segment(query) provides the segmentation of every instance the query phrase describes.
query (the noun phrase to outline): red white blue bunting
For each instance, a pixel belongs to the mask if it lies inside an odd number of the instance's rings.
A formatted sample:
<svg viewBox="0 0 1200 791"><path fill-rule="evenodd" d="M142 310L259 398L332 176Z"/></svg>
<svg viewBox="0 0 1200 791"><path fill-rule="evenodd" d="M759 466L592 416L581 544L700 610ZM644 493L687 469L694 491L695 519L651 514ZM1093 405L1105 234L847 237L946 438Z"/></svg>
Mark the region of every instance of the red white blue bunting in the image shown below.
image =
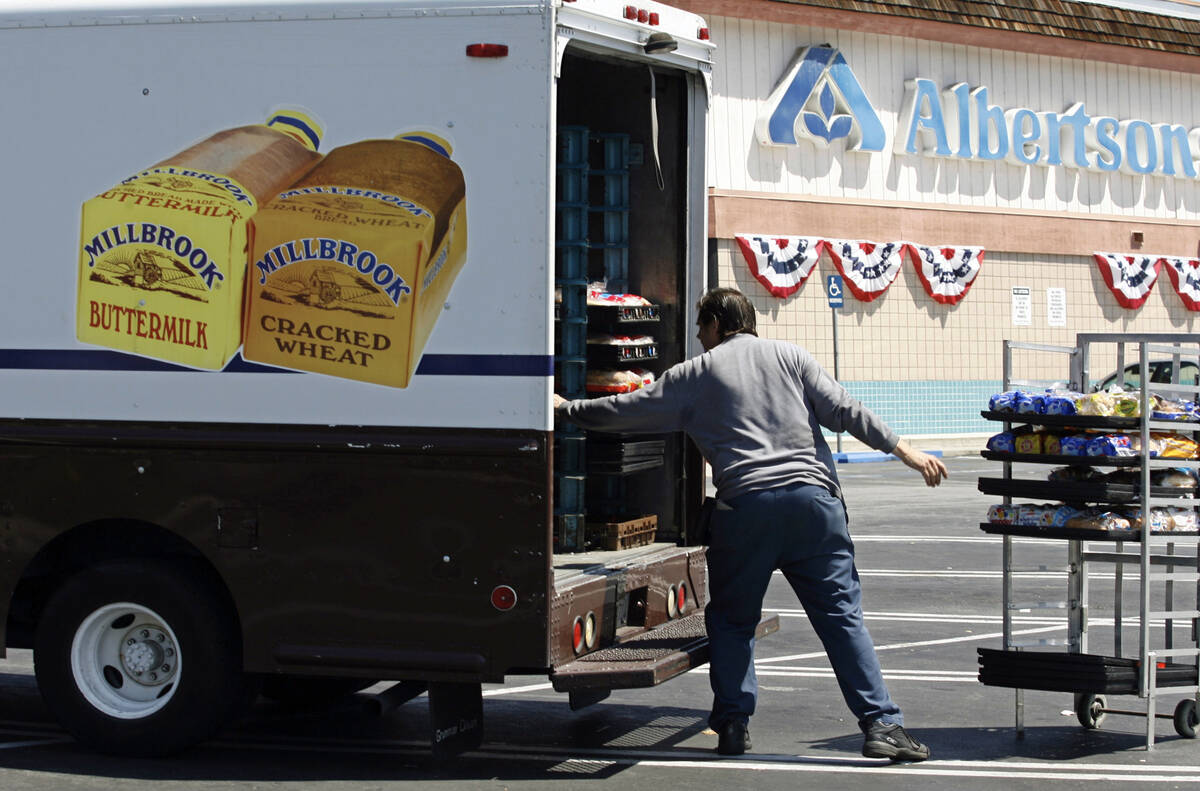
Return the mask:
<svg viewBox="0 0 1200 791"><path fill-rule="evenodd" d="M835 240L826 240L826 247L836 267L845 279L846 286L858 301L870 302L882 295L893 282L900 270L902 261L903 242L876 243L863 241Z"/></svg>
<svg viewBox="0 0 1200 791"><path fill-rule="evenodd" d="M784 237L761 234L737 234L735 238L754 277L776 298L786 298L796 292L810 276L816 265L825 242L815 237L788 236Z"/></svg>
<svg viewBox="0 0 1200 791"><path fill-rule="evenodd" d="M927 294L938 303L949 305L956 304L965 296L979 273L984 255L984 248L963 246L955 247L933 247L909 243L905 248Z"/></svg>
<svg viewBox="0 0 1200 791"><path fill-rule="evenodd" d="M1105 283L1121 306L1128 309L1139 309L1145 302L1154 283L1158 277L1163 258L1149 256L1095 252L1094 255Z"/></svg>
<svg viewBox="0 0 1200 791"><path fill-rule="evenodd" d="M1200 311L1200 259L1188 258L1164 257L1163 261L1166 265L1166 270L1175 290L1189 311Z"/></svg>

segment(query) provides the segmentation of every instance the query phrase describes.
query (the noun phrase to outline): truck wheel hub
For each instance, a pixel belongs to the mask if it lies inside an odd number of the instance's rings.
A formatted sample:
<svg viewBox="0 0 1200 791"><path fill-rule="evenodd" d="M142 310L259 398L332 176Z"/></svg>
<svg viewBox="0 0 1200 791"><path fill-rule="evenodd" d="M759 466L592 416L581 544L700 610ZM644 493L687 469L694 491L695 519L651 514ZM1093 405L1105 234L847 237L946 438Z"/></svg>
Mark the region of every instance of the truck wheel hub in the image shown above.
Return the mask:
<svg viewBox="0 0 1200 791"><path fill-rule="evenodd" d="M162 708L173 697L179 683L182 659L175 634L164 619L146 606L129 602L115 602L98 607L79 624L72 642L70 656L71 672L81 694L91 705L104 714L121 719L137 719L151 715Z"/></svg>
<svg viewBox="0 0 1200 791"><path fill-rule="evenodd" d="M126 674L142 685L160 685L170 680L173 675L173 658L176 652L168 636L160 630L144 626L139 626L130 630L122 640L121 661Z"/></svg>

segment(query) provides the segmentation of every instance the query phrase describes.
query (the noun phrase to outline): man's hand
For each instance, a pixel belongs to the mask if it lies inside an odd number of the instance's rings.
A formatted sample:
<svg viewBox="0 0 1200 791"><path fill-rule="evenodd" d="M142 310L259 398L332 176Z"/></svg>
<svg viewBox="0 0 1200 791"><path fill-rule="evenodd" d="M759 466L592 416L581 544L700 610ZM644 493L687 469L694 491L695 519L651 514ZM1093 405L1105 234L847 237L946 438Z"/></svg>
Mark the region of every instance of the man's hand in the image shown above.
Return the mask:
<svg viewBox="0 0 1200 791"><path fill-rule="evenodd" d="M914 449L902 438L892 453L907 465L921 473L927 485L933 487L938 486L942 479L949 477L949 473L943 462L939 458Z"/></svg>
<svg viewBox="0 0 1200 791"><path fill-rule="evenodd" d="M562 405L569 402L568 401L556 393L553 396L553 408L556 410Z"/></svg>

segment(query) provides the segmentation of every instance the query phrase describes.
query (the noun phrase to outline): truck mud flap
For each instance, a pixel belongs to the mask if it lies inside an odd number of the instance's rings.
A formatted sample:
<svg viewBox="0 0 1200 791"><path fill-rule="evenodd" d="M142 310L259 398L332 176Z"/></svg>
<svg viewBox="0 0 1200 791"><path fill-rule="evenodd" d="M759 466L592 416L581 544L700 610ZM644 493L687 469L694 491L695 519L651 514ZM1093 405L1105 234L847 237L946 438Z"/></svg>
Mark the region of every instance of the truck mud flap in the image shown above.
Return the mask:
<svg viewBox="0 0 1200 791"><path fill-rule="evenodd" d="M458 683L430 682L428 691L430 718L432 733L432 755L435 760L444 760L452 758L462 753L478 749L482 743L483 727L482 702L482 688L480 683Z"/></svg>
<svg viewBox="0 0 1200 791"><path fill-rule="evenodd" d="M555 668L550 675L553 689L583 698L582 691L640 688L655 686L709 661L709 641L705 631L704 612L697 612L638 635L620 644L605 648ZM772 614L763 616L756 629L756 639L779 630L779 615Z"/></svg>

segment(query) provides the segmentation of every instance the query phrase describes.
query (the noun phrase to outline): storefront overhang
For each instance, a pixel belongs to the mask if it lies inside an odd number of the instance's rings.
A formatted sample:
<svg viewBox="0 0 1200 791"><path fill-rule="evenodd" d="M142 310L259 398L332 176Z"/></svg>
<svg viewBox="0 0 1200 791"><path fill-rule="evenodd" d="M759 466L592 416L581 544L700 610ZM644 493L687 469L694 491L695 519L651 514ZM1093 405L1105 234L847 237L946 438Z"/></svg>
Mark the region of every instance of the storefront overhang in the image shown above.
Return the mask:
<svg viewBox="0 0 1200 791"><path fill-rule="evenodd" d="M963 244L1020 253L1090 256L1096 250L1131 252L1150 251L1159 254L1193 257L1200 254L1200 221L1020 211L917 203L909 204L821 198L709 189L709 237L729 240L742 233L815 235L829 238L918 241L930 244Z"/></svg>
<svg viewBox="0 0 1200 791"><path fill-rule="evenodd" d="M858 2L854 0L673 0L671 4L707 17L720 16L729 18L829 28L978 47L1191 73L1200 72L1200 21L1146 13L1081 2L1036 0L1002 3L981 2L916 4L893 2ZM964 13L971 7L979 7L979 14Z"/></svg>

